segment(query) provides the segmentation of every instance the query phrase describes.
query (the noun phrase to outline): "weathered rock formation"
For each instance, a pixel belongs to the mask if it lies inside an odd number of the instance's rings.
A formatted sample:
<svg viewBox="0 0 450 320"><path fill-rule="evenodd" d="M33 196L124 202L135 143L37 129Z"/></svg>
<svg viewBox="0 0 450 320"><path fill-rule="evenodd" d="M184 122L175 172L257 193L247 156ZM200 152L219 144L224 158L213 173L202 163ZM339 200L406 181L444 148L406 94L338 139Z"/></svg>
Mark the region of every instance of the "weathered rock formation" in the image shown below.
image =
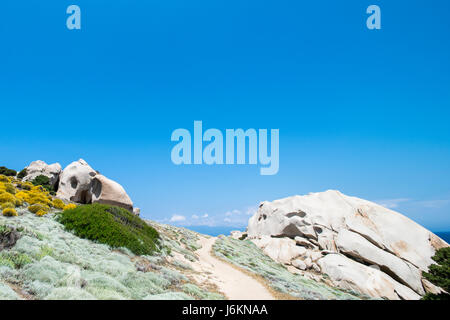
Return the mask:
<svg viewBox="0 0 450 320"><path fill-rule="evenodd" d="M43 161L39 160L31 162L29 166L25 168L28 174L22 179L25 181L30 181L34 180L37 176L42 175L47 176L50 181L50 185L55 188L58 184L59 180L59 177L61 173L61 165L58 163L56 163L49 165Z"/></svg>
<svg viewBox="0 0 450 320"><path fill-rule="evenodd" d="M240 231L236 230L234 230L230 232L230 236L235 239L240 240L242 240L246 238L247 237L247 233L245 232Z"/></svg>
<svg viewBox="0 0 450 320"><path fill-rule="evenodd" d="M91 187L92 179L96 176L97 172L90 167L83 159L71 163L64 169L60 177L60 181L57 194L57 197L66 200L86 204L92 202Z"/></svg>
<svg viewBox="0 0 450 320"><path fill-rule="evenodd" d="M90 192L92 199L92 203L100 203L118 206L128 210L128 211L133 212L133 203L127 194L122 186L116 182L111 180L100 174L98 174L93 177L91 184Z"/></svg>
<svg viewBox="0 0 450 320"><path fill-rule="evenodd" d="M248 232L249 238L275 260L288 265L292 265L300 270L309 270L328 275L334 285L379 298L398 299L417 299L426 292L440 289L428 285L422 278L421 273L428 270L428 266L434 262L431 258L437 249L448 246L443 240L405 216L369 201L347 196L337 191L330 191L309 194L305 196L296 196L269 202L262 202L257 212L249 221Z"/></svg>
<svg viewBox="0 0 450 320"><path fill-rule="evenodd" d="M328 275L336 285L341 288L365 294L374 297L386 298L392 300L404 299L407 300L416 300L421 299L419 295L411 289L401 284L374 266L369 266L359 263L340 254L329 254L318 261L321 272Z"/></svg>
<svg viewBox="0 0 450 320"><path fill-rule="evenodd" d="M65 168L60 176L60 180L57 195L57 197L66 200L85 204L92 203L100 203L113 205L121 207L133 213L133 203L121 185L116 182L105 177L93 169L82 159L72 163Z"/></svg>

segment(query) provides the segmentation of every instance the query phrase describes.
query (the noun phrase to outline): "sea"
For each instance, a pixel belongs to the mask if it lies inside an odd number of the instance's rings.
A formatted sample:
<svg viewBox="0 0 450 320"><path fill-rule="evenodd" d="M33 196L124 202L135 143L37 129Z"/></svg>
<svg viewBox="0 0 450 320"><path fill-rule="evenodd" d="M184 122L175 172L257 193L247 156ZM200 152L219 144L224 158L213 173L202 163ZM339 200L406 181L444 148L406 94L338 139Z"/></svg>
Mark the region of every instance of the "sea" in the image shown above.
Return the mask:
<svg viewBox="0 0 450 320"><path fill-rule="evenodd" d="M235 227L219 226L212 227L208 226L189 226L188 229L195 231L199 233L208 235L213 236L226 235L226 236L230 235L231 231L237 230L240 231L245 231L246 228L244 227L239 228Z"/></svg>
<svg viewBox="0 0 450 320"><path fill-rule="evenodd" d="M435 234L448 243L450 243L450 231L446 231L448 232L435 232Z"/></svg>

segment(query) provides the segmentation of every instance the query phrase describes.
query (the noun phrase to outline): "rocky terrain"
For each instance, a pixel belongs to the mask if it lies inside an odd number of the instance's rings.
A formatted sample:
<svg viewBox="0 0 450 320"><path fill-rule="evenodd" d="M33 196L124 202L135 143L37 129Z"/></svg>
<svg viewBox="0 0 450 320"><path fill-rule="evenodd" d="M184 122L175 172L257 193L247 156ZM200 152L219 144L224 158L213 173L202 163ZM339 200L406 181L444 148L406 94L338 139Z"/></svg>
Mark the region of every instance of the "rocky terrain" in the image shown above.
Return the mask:
<svg viewBox="0 0 450 320"><path fill-rule="evenodd" d="M134 208L133 203L123 187L115 181L109 179L90 167L83 158L70 164L62 170L61 165L57 163L49 165L40 160L32 162L29 166L25 168L26 174L23 181L31 181L40 175L48 177L50 185L56 192L56 197L63 200L82 204L97 203L109 204L124 208L139 215L139 208Z"/></svg>
<svg viewBox="0 0 450 320"><path fill-rule="evenodd" d="M224 299L223 295L217 292L214 287L203 287L193 279L194 273L187 264L170 256L176 253L193 260L197 259L195 253L197 237L195 233L166 226L154 224L157 229L161 231L162 245L167 249L153 255L138 256L125 249L113 249L108 246L80 238L65 230L63 226L56 221L54 213L39 217L23 209L19 209L19 216L10 218L0 217L0 229L2 233L7 231L15 233L16 240L9 244L11 248L0 251L0 299L23 299L28 300L41 299L52 300L79 299L83 300L100 299L116 300L131 299ZM178 242L181 234L186 244Z"/></svg>
<svg viewBox="0 0 450 320"><path fill-rule="evenodd" d="M337 191L330 190L325 192L311 194L304 196L296 196L260 204L258 212L250 219L246 236L272 259L285 265L292 271L319 281L329 280L332 285L376 298L397 299L420 299L426 292L439 293L441 290L422 277L422 273L428 271L429 266L436 263L431 259L437 250L449 245L431 232L401 214L368 201L344 195ZM235 237L244 236L237 233Z"/></svg>
<svg viewBox="0 0 450 320"><path fill-rule="evenodd" d="M9 176L0 175L0 204L1 208L0 223L0 299L22 299L26 300L43 299L187 299L225 299L224 295L218 292L214 283L196 281L197 272L188 264L199 260L195 251L201 247L198 243L199 235L188 230L141 220L130 212L136 209L122 187L91 169L85 161L81 160L70 164L63 172L58 164L48 165L41 161L36 161L16 175L15 171ZM68 230L61 222L61 218L79 215L78 209L97 210L96 215L110 219L114 224L91 225L99 220L83 218L80 225L87 229ZM152 243L152 249L146 254L135 254L129 249L137 249L130 241L134 240L142 244L141 233L136 233L141 223L147 224L158 238ZM114 235L125 236L125 231L128 238L123 241L124 247L114 244L117 239ZM95 233L99 227L105 229L99 231L104 238ZM88 237L94 237L99 241L91 241ZM148 243L153 238L145 238ZM102 242L109 241L111 246ZM101 203L101 207L93 207ZM88 232L83 234L80 230Z"/></svg>
<svg viewBox="0 0 450 320"><path fill-rule="evenodd" d="M72 163L63 170L58 163L49 165L42 161L35 161L20 172L1 167L0 184L0 299L279 299L398 299L417 300L427 293L440 294L443 290L422 277L435 262L432 258L438 249L449 247L447 243L429 231L402 215L371 202L331 191L287 198L260 204L258 211L250 218L247 232L232 232L231 236L209 237L186 229L139 219L139 212L122 186L92 168L82 159Z"/></svg>

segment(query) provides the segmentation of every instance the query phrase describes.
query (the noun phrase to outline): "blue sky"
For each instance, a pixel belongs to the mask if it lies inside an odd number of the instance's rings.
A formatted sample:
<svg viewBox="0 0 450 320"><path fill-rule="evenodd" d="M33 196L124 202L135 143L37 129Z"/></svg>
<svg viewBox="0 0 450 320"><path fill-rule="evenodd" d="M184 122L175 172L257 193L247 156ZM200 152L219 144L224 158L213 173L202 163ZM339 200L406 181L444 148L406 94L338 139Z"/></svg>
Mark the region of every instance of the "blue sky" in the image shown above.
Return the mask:
<svg viewBox="0 0 450 320"><path fill-rule="evenodd" d="M195 224L243 226L259 201L336 188L346 194L380 202L437 231L450 229L450 27L449 1L296 1L292 0L264 1L233 0L221 1L124 1L31 1L3 0L0 13L0 102L2 125L0 140L1 165L19 169L38 159L51 163L59 162L64 166L82 157L94 168L123 185L145 218L168 221L176 215L180 224ZM280 130L280 170L276 176L260 176L258 166L175 166L170 159L172 130L179 128L193 129L193 120L202 120L204 128L276 128ZM66 7L71 4L79 4L82 14L82 30L71 31L66 28ZM382 13L382 30L369 31L366 27L366 8L372 4L380 5Z"/></svg>

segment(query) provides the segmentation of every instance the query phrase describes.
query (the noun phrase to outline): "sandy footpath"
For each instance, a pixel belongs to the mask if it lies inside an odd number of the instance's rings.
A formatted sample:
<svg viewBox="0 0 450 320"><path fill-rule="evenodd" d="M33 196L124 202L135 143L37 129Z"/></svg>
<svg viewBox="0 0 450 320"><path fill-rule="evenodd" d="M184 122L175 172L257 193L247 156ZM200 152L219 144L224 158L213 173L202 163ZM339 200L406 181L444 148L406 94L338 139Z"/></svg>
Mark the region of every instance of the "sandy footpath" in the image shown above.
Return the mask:
<svg viewBox="0 0 450 320"><path fill-rule="evenodd" d="M198 242L203 247L195 252L199 256L199 261L193 266L196 271L209 275L207 280L217 285L219 289L228 299L235 300L271 300L275 299L263 285L253 278L213 256L212 257L211 250L216 239L215 237L207 238L201 237Z"/></svg>

